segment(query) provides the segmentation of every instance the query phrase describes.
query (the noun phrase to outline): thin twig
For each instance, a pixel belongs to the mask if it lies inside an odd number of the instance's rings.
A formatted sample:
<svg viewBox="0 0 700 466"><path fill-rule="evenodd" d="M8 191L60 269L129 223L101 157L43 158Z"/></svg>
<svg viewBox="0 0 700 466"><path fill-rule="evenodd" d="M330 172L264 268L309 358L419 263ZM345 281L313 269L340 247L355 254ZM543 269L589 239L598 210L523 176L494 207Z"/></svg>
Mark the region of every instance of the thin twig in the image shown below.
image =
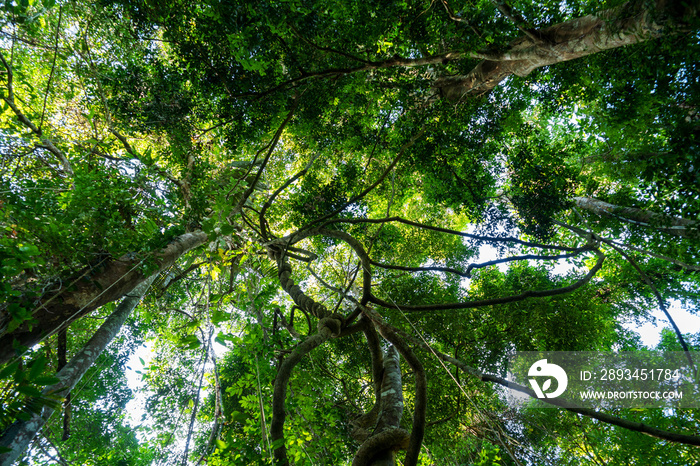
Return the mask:
<svg viewBox="0 0 700 466"><path fill-rule="evenodd" d="M526 22L523 17L516 12L504 1L500 2L497 0L491 0L491 2L505 18L509 20L535 44L539 44L543 42L541 38L536 36L533 30L524 26Z"/></svg>
<svg viewBox="0 0 700 466"><path fill-rule="evenodd" d="M56 61L58 50L58 45L60 28L62 17L62 5L59 8L59 16L57 25L56 29L55 40L54 53L53 57L52 66L45 93L39 127L40 132L43 126L48 96L55 69Z"/></svg>
<svg viewBox="0 0 700 466"><path fill-rule="evenodd" d="M0 59L7 71L7 96L3 96L2 98L12 110L17 118L21 123L32 131L40 140L43 148L54 154L60 161L66 174L72 176L74 172L68 160L61 150L56 147L50 139L42 138L43 134L42 130L32 123L16 105L13 86L13 73L12 68L5 59L4 55L0 51Z"/></svg>

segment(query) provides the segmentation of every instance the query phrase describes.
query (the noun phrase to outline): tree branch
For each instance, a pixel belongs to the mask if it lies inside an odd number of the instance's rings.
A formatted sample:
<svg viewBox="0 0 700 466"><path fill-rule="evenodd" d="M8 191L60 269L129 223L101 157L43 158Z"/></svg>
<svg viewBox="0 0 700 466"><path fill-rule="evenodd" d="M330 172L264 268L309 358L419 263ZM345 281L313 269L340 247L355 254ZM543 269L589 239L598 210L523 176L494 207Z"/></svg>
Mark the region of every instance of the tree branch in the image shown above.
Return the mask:
<svg viewBox="0 0 700 466"><path fill-rule="evenodd" d="M418 305L400 305L401 309L414 312L419 311L451 310L475 308L516 302L531 298L555 296L569 293L576 290L590 281L602 267L603 262L605 257L603 253L597 249L591 249L598 257L597 262L584 277L569 285L564 287L547 290L528 290L517 295L474 301L469 301L456 303ZM372 294L369 301L386 308L392 308L396 306L381 299Z"/></svg>
<svg viewBox="0 0 700 466"><path fill-rule="evenodd" d="M450 229L428 225L395 216L377 219L335 219L327 221L323 226L326 226L335 223L343 223L356 224L360 223L379 224L395 222L423 229L459 236L472 239L483 242L500 243L513 243L522 245L528 247L533 247L543 249L548 249L573 252L578 250L578 248L560 246L548 245L520 240L514 237L492 237L472 234Z"/></svg>
<svg viewBox="0 0 700 466"><path fill-rule="evenodd" d="M267 233L268 233L266 225L267 223L264 217L267 210L271 205L279 194L290 185L298 179L306 174L320 154L319 152L315 155L314 155L304 168L283 183L268 199L262 207L259 215L261 231L264 239L269 239Z"/></svg>
<svg viewBox="0 0 700 466"><path fill-rule="evenodd" d="M63 287L56 291L51 291L39 299L38 303L31 315L37 321L30 326L26 322L11 332L3 332L0 336L0 364L7 362L16 356L15 344L29 348L68 325L72 322L109 302L120 299L145 279L142 268L145 259L137 259L128 254L118 259L106 261L98 268L91 271L91 277L81 276L73 282L70 289ZM172 240L169 245L150 255L158 270L163 270L171 265L182 255L207 241L207 235L199 230L179 236ZM73 280L67 279L63 281L69 283Z"/></svg>
<svg viewBox="0 0 700 466"><path fill-rule="evenodd" d="M673 235L683 237L688 237L699 232L700 222L687 219L631 207L624 207L611 204L594 198L586 197L574 197L577 206L588 211L598 215L617 218L625 222L652 228Z"/></svg>
<svg viewBox="0 0 700 466"><path fill-rule="evenodd" d="M526 21L504 1L500 2L497 0L491 0L491 2L503 16L509 20L524 34L535 44L541 43L542 39L536 35L538 33L531 29L525 27Z"/></svg>
<svg viewBox="0 0 700 466"><path fill-rule="evenodd" d="M54 53L52 61L52 65L49 77L46 88L42 109L40 120L39 128L40 132L43 126L45 114L46 106L51 84L55 70L57 54L58 52L58 45L60 28L62 17L62 6L59 6L59 16L56 28L55 38Z"/></svg>
<svg viewBox="0 0 700 466"><path fill-rule="evenodd" d="M426 129L424 125L423 125L420 130L401 147L398 154L391 163L374 183L358 194L354 196L340 207L334 211L310 222L303 226L298 231L303 231L336 215L344 210L345 208L361 199L379 185L394 168L396 165L402 158L407 149L413 146L418 139L423 135Z"/></svg>
<svg viewBox="0 0 700 466"><path fill-rule="evenodd" d="M580 407L571 407L571 402L556 398L545 398L539 400L546 403L564 408L569 411L598 420L602 422L645 434L658 439L679 443L700 446L700 436L675 433L653 427L642 423L630 421L591 409ZM423 348L443 361L453 364L465 373L478 378L483 381L492 382L513 390L526 394L534 399L539 399L533 390L494 375L488 374L470 366L455 358L436 350L428 344L410 336L386 323L378 313L370 308L363 306L363 312L374 322L380 321L384 325L411 342L415 345Z"/></svg>
<svg viewBox="0 0 700 466"><path fill-rule="evenodd" d="M293 105L291 109L288 113L284 121L280 125L274 135L273 138L269 144L269 148L265 157L256 174L255 178L250 184L250 185L243 194L237 205L233 210L235 212L240 211L247 200L253 192L271 156L285 128L292 118L299 104L300 97L296 97ZM250 166L254 166L257 160L257 155L256 158Z"/></svg>
<svg viewBox="0 0 700 466"><path fill-rule="evenodd" d="M436 80L432 86L440 91L442 97L455 102L467 97L483 95L489 92L509 76L515 75L524 77L537 68L579 58L606 50L627 46L663 36L672 28L677 31L682 29L682 17L693 18L697 14L697 3L686 4L679 8L675 2L655 1L650 9L645 3L632 0L613 8L590 15L570 20L541 30L533 31L533 35L549 39L546 43L535 41L528 35L513 42L508 50L500 55L486 58L466 75L443 77Z"/></svg>
<svg viewBox="0 0 700 466"><path fill-rule="evenodd" d="M383 375L380 390L381 394L379 411L373 433L362 444L354 457L352 466L360 466L382 464L395 464L394 450L403 449L409 444L409 434L400 427L404 406L401 372L399 358L399 354L394 346L390 346L387 350L383 362Z"/></svg>
<svg viewBox="0 0 700 466"><path fill-rule="evenodd" d="M503 263L525 260L556 260L574 257L585 251L590 250L590 247L583 247L574 252L569 254L555 255L550 256L546 255L538 255L530 254L497 259L481 263L476 263L470 264L464 272L449 267L435 266L428 266L414 267L400 266L388 264L383 264L373 260L369 260L371 264L377 267L393 270L399 270L412 272L431 271L435 271L455 274L465 278L471 278L471 270L483 268Z"/></svg>
<svg viewBox="0 0 700 466"><path fill-rule="evenodd" d="M294 349L292 353L283 360L280 366L274 383L273 400L273 413L270 425L270 436L273 443L280 441L281 445L274 450L274 458L276 463L285 466L289 464L284 443L284 424L286 416L285 404L287 387L293 369L306 355L332 337L339 334L341 321L331 318L324 318L319 321L317 333L308 337Z"/></svg>
<svg viewBox="0 0 700 466"><path fill-rule="evenodd" d="M68 160L61 150L56 147L51 140L42 137L43 133L41 129L35 126L24 114L15 103L13 84L13 74L12 69L2 53L0 51L0 58L7 72L7 96L3 96L2 98L12 110L19 121L40 139L41 143L40 147L46 149L57 157L62 164L64 172L70 176L73 176L74 172Z"/></svg>
<svg viewBox="0 0 700 466"><path fill-rule="evenodd" d="M134 289L133 296L125 297L112 314L100 327L82 349L56 375L60 381L45 388L41 393L46 396L51 395L63 396L71 391L93 364L97 358L116 335L131 312L137 306L155 278L157 274L153 274ZM54 408L50 406L44 406L40 412L35 414L27 421L18 420L3 432L0 442L0 446L10 448L9 452L0 454L0 466L10 466L25 450L33 438L54 412Z"/></svg>

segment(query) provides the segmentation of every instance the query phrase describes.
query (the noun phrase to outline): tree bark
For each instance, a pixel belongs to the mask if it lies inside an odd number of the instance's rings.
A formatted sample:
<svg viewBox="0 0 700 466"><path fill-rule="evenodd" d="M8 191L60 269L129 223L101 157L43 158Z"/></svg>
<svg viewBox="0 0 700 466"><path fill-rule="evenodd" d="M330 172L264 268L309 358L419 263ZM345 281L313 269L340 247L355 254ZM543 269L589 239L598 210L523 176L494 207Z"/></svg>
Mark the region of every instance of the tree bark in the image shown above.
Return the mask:
<svg viewBox="0 0 700 466"><path fill-rule="evenodd" d="M44 295L34 307L32 324L25 323L11 332L4 331L10 316L0 315L0 322L3 332L0 336L0 364L6 363L18 354L14 345L18 345L28 348L38 343L46 336L52 334L107 303L120 299L145 280L141 267L152 262L126 255L116 260L110 260L72 281L68 280L62 283L59 289ZM174 239L169 245L152 256L158 271L167 268L186 252L203 244L207 239L207 235L202 230L182 235Z"/></svg>
<svg viewBox="0 0 700 466"><path fill-rule="evenodd" d="M650 227L671 235L682 237L689 237L693 234L697 235L700 222L678 217L657 213L637 208L617 206L594 198L586 197L575 197L574 200L578 207L601 216L617 218L625 222Z"/></svg>
<svg viewBox="0 0 700 466"><path fill-rule="evenodd" d="M57 353L58 358L57 365L57 373L67 365L67 328L65 328L59 332L58 338ZM71 394L69 391L65 396L65 400L63 403L64 412L62 441L67 441L70 437L71 407Z"/></svg>
<svg viewBox="0 0 700 466"><path fill-rule="evenodd" d="M273 443L277 442L281 443L274 451L274 464L285 466L289 465L284 438L284 424L286 416L285 406L287 387L293 369L306 355L332 337L339 334L340 322L331 318L324 318L319 321L318 332L308 337L300 344L281 363L274 383L273 398L273 414L270 426L270 438ZM339 330L336 334L334 330Z"/></svg>
<svg viewBox="0 0 700 466"><path fill-rule="evenodd" d="M70 362L59 371L56 376L60 380L56 384L47 387L42 391L43 395L53 395L64 396L72 390L85 374L105 348L115 337L131 312L137 305L157 275L155 273L134 288L132 294L124 298L117 308L95 333L81 351L72 358ZM8 453L0 454L0 466L9 466L21 456L35 436L55 411L52 407L44 406L39 414L34 414L30 420L26 421L18 420L5 430L0 437L0 446L11 449Z"/></svg>
<svg viewBox="0 0 700 466"><path fill-rule="evenodd" d="M383 359L383 366L384 370L381 388L380 408L376 424L373 429L373 434L360 447L353 460L353 466L392 466L396 465L395 450L407 447L409 437L409 433L399 427L403 413L404 403L402 389L402 379L399 360L399 354L394 346L389 346Z"/></svg>
<svg viewBox="0 0 700 466"><path fill-rule="evenodd" d="M656 0L654 7L649 8L641 1L630 1L611 9L565 22L537 31L534 35L544 38L538 42L529 37L524 37L514 41L506 52L482 61L468 75L438 78L432 86L439 90L442 97L452 101L458 101L465 97L482 95L490 91L511 74L524 77L537 68L579 58L603 51L634 44L659 37L682 29L684 25L684 18L690 18L697 12L698 2L693 0L686 3L678 1Z"/></svg>

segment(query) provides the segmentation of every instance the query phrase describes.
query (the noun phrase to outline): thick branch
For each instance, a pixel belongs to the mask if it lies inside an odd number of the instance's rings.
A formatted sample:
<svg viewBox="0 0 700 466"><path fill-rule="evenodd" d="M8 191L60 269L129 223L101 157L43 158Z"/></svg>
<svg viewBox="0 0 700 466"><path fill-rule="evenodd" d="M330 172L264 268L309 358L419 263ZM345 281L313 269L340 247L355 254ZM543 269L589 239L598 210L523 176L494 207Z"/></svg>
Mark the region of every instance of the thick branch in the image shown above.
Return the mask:
<svg viewBox="0 0 700 466"><path fill-rule="evenodd" d="M380 344L379 337L373 324L366 318L362 318L358 324L362 324L371 359L372 367L372 379L374 384L375 402L371 410L353 421L355 428L352 435L359 441L364 442L368 436L368 429L374 425L380 410L381 396L381 387L384 368L383 355Z"/></svg>
<svg viewBox="0 0 700 466"><path fill-rule="evenodd" d="M105 321L79 353L74 356L69 363L55 375L60 381L44 389L42 395L51 395L64 396L74 388L104 349L116 336L126 319L139 302L158 274L154 274L134 288L132 296L125 297L111 316ZM0 466L10 466L25 450L36 434L48 420L55 409L49 406L44 406L41 412L33 415L31 419L24 421L17 421L4 432L0 438L0 446L9 448L10 452L0 455Z"/></svg>
<svg viewBox="0 0 700 466"><path fill-rule="evenodd" d="M399 354L393 345L387 349L383 363L383 378L381 384L380 408L374 428L374 432L360 447L352 462L353 466L362 466L370 464L374 466L395 464L394 451L407 446L409 437L405 430L402 437L393 435L381 442L375 442L373 438L394 430L399 429L404 407L401 370L399 359ZM372 448L365 448L365 444L371 444Z"/></svg>
<svg viewBox="0 0 700 466"><path fill-rule="evenodd" d="M427 404L427 384L426 375L422 364L402 337L390 326L386 325L383 319L379 318L377 313L365 313L377 326L382 336L396 347L414 372L415 387L414 412L411 432L406 455L404 462L405 466L413 466L417 465L420 451L425 431Z"/></svg>
<svg viewBox="0 0 700 466"><path fill-rule="evenodd" d="M512 75L524 77L537 68L579 58L596 53L657 38L684 27L684 17L692 18L697 10L697 1L681 6L678 2L657 0L650 10L642 1L631 1L614 8L591 15L575 19L533 32L535 36L548 38L546 42L534 40L530 37L524 37L515 41L504 54L481 61L468 75L439 78L434 84L444 98L454 101L458 101L467 96L481 95L490 91L506 78Z"/></svg>
<svg viewBox="0 0 700 466"><path fill-rule="evenodd" d="M330 313L326 307L322 304L318 303L304 293L291 277L292 269L286 258L286 251L278 247L271 245L268 248L268 253L277 263L279 280L282 287L290 296L296 305L304 311L309 313L317 318L321 319L328 316Z"/></svg>
<svg viewBox="0 0 700 466"><path fill-rule="evenodd" d="M594 198L586 197L574 197L577 206L588 211L596 214L602 216L617 218L625 222L647 227L651 227L668 234L683 237L688 237L693 233L697 234L700 227L700 222L678 217L657 213L637 208L617 206Z"/></svg>
<svg viewBox="0 0 700 466"><path fill-rule="evenodd" d="M6 332L0 336L0 364L7 362L17 354L14 348L15 343L28 348L74 321L107 303L120 299L145 279L142 268L147 258L140 260L126 255L118 259L105 261L92 270L88 270L75 280L66 279L59 288L44 295L39 301L32 314L34 322L30 326L27 322L11 332ZM159 272L173 264L180 256L204 243L208 236L200 230L177 237L165 248L150 257ZM3 315L2 320L9 318Z"/></svg>
<svg viewBox="0 0 700 466"><path fill-rule="evenodd" d="M369 256L360 242L347 233L335 230L330 230L322 228L315 228L294 233L291 235L271 243L270 246L274 247L275 244L294 244L308 237L320 234L342 240L348 244L356 253L360 259L363 272L363 291L362 302L368 299L371 287L371 268ZM285 287L285 281L281 284Z"/></svg>
<svg viewBox="0 0 700 466"><path fill-rule="evenodd" d="M284 424L286 416L285 405L287 387L292 370L302 359L307 354L330 338L339 335L340 321L332 318L325 318L320 320L318 326L319 332L306 338L281 364L275 379L273 397L273 415L270 426L270 435L272 442L281 441L279 446L274 451L275 464L285 465L289 464L284 443Z"/></svg>

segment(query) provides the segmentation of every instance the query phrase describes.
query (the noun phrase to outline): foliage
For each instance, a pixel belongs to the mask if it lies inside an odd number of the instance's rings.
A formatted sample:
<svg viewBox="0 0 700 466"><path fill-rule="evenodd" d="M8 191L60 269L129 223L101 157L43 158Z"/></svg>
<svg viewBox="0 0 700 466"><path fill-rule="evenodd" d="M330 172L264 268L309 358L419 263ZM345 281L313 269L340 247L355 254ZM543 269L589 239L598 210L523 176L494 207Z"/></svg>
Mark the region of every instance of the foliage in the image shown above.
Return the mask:
<svg viewBox="0 0 700 466"><path fill-rule="evenodd" d="M348 464L384 432L375 432L383 379L380 356L392 346L401 352L402 417L390 428L423 433L403 445L379 445L373 454L396 449L401 464L691 464L700 460L689 445L656 438L562 410L509 405L493 377L506 377L508 358L516 351L605 351L645 349L633 326L654 320L653 312L672 303L698 308L698 134L697 2L657 14L666 23L632 45L570 56L563 35L573 27L582 45L594 29L604 35L648 14L615 10L591 30L567 22L622 2L457 2L299 0L146 2L139 0L63 1L6 2L0 10L0 175L0 337L2 341L0 440L13 422L27 421L45 406L57 408L20 464L285 464ZM71 409L60 408L63 398L44 393L64 359L75 355L134 285L153 274L157 277L141 305L71 394ZM613 416L698 438L694 410L611 410ZM662 330L659 350L697 349L700 336ZM665 2L633 2L623 8L664 9ZM208 237L187 250L179 250L188 234ZM594 201L613 205L606 213L589 207ZM534 64L528 72L510 71L525 62ZM49 330L32 339L39 323ZM137 390L124 374L141 379ZM622 30L615 40L638 34ZM67 350L58 340L67 331Z"/></svg>

